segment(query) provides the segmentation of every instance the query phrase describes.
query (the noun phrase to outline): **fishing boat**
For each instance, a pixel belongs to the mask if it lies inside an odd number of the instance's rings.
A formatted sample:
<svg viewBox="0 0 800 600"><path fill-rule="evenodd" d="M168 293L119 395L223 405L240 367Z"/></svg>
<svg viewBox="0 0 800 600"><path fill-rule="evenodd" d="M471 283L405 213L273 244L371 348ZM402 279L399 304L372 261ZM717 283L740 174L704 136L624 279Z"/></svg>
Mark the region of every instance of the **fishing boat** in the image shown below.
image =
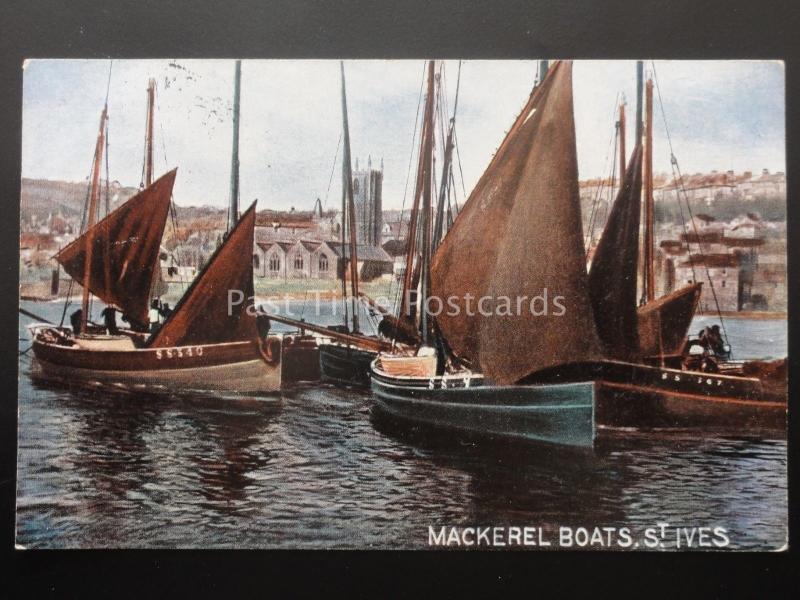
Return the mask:
<svg viewBox="0 0 800 600"><path fill-rule="evenodd" d="M430 272L425 265L431 249L424 229L421 253L420 299L431 297L457 300L460 311L445 311L426 319L424 310L417 317L422 346L378 355L371 369L377 411L404 421L492 437L506 437L591 448L599 427L647 426L654 422L705 429L724 425L746 434L762 426L785 427L786 403L780 399L780 365L767 365L774 381L755 375L758 370L744 366L713 373L689 368L685 361L675 366L667 363L663 344L658 345L658 365L641 349L637 281L643 147L639 138L588 274L582 238L572 100L571 62L557 61L535 89L432 258ZM681 322L666 323L662 317L676 312L689 321L699 286L650 307L661 334L665 326L673 333L689 326ZM468 312L467 297L480 304L483 298L488 312ZM518 310L520 299L532 299L530 312ZM423 191L423 215L431 209Z"/></svg>
<svg viewBox="0 0 800 600"><path fill-rule="evenodd" d="M767 363L752 361L733 363L727 360L730 349L720 338L716 348L693 343L686 336L698 302L702 284L695 282L661 298L655 299L652 175L653 113L653 80L648 78L645 88L645 121L641 122L641 109L637 118L637 143L592 260L589 272L589 291L596 322L607 362L587 368L602 381L598 416L605 425L680 427L732 427L742 433L763 428L786 430L786 360ZM637 63L638 107L642 106L643 63ZM537 375L539 380L562 380L569 377L563 372ZM637 309L637 272L642 267L642 296ZM642 203L645 208L643 221L644 239L640 240L639 229ZM640 242L644 252L639 256Z"/></svg>
<svg viewBox="0 0 800 600"><path fill-rule="evenodd" d="M238 210L233 212L225 239L190 285L171 314L156 331L147 333L148 311L153 285L159 270L159 246L169 212L176 170L170 171L96 223L100 169L108 110L103 108L87 209L87 226L84 233L55 257L68 273L84 287L79 330L48 324L33 325L33 351L44 378L77 385L97 385L156 392L208 391L215 390L251 394L276 391L281 387L281 338L277 336L260 337L253 303L253 276L251 262L240 259L253 251L256 202L239 219ZM90 293L121 312L132 328L112 333L90 323ZM232 305L228 297L231 290L242 291L245 301ZM238 198L238 185L232 187L232 197ZM237 61L237 103L240 66ZM238 184L238 172L232 172L232 179ZM234 165L238 171L237 159L234 151Z"/></svg>
<svg viewBox="0 0 800 600"><path fill-rule="evenodd" d="M267 341L259 339L253 305L242 304L227 315L228 290L252 289L252 271L248 261L246 270L238 266L243 249L252 247L255 203L245 214L191 285L163 326L153 336L137 335L112 336L90 333L75 334L68 328L49 326L35 328L33 351L45 375L66 382L109 385L126 389L165 392L223 390L251 394L280 390L281 339L272 335Z"/></svg>
<svg viewBox="0 0 800 600"><path fill-rule="evenodd" d="M344 64L340 61L342 118L343 124L342 184L342 208L341 253L349 268L351 288L351 294L348 300L347 287L347 269L343 267L339 273L342 286L342 300L345 306L343 326L331 328L349 335L349 339L358 342L363 335L359 328L359 285L356 219L354 197L349 126L347 108ZM354 345L350 342L333 339L329 339L319 344L319 369L322 382L344 387L369 388L370 365L377 353L368 342Z"/></svg>
<svg viewBox="0 0 800 600"><path fill-rule="evenodd" d="M643 357L648 361L661 363L680 357L684 349L688 331L698 305L702 289L702 282L689 283L659 298L655 298L655 210L653 192L653 163L652 159L653 143L652 127L653 101L653 82L649 78L646 84L643 159L644 163L642 177L644 212L643 219L642 296L637 312L637 325L639 345ZM616 134L618 142L615 146L619 156L619 176L620 186L625 179L626 170L626 125L625 102L623 98L619 105L619 115L616 125ZM637 102L636 139L642 136L641 102ZM643 75L641 61L637 63L637 99L641 96ZM592 210L592 220L588 236L590 245L593 238L595 206ZM612 190L615 177L612 170Z"/></svg>
<svg viewBox="0 0 800 600"><path fill-rule="evenodd" d="M415 311L422 345L379 355L372 365L372 384L377 412L404 422L445 428L484 437L516 439L591 448L596 434L595 407L597 384L590 376L580 382L519 384L520 379L541 369L595 360L602 356L590 305L580 213L570 62L556 62L533 92L431 259L431 210L433 123L433 62L428 66L428 85L417 188L422 196L421 247L409 250L420 254L419 296L423 304L431 296L456 302L460 310L428 315L424 309ZM535 296L547 305L544 314L527 309L511 315L495 309L497 298L526 298L526 307ZM489 317L468 307L470 297L474 302L484 298ZM550 302L555 295L568 317ZM410 247L416 238L412 230L409 235Z"/></svg>

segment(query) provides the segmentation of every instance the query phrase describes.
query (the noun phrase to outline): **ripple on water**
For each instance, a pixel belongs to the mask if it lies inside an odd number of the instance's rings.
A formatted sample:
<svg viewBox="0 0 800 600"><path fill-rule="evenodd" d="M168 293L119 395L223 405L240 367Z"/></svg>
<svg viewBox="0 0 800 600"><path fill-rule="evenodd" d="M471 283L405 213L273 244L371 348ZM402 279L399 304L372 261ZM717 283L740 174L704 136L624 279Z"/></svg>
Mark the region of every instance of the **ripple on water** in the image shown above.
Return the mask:
<svg viewBox="0 0 800 600"><path fill-rule="evenodd" d="M765 549L782 547L787 535L786 441L717 437L701 440L690 434L609 432L595 454L573 453L556 448L495 446L426 439L395 432L370 418L370 395L331 388L307 388L266 403L208 399L174 399L104 392L86 393L34 387L23 368L20 383L17 542L27 547L82 547L426 548L428 525L569 525L628 526L638 530L664 520L676 525L720 525L728 528L735 548Z"/></svg>

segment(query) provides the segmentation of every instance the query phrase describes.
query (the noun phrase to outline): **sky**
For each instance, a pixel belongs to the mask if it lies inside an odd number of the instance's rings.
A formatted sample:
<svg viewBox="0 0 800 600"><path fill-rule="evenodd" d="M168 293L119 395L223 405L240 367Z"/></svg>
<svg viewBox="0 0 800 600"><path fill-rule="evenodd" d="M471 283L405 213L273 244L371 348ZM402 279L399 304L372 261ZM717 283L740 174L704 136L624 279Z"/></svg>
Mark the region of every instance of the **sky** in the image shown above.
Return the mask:
<svg viewBox="0 0 800 600"><path fill-rule="evenodd" d="M22 177L85 181L89 175L101 110L108 90L110 179L136 187L142 179L147 80L157 79L154 146L155 176L178 166L174 195L177 204L225 206L229 198L234 60L41 60L27 61L24 68L22 162ZM244 60L242 67L240 134L240 192L242 207L257 198L260 208L310 210L318 196L329 209L340 204L341 149L336 153L342 129L339 62L335 60ZM670 172L670 152L664 125L665 119L682 172L785 170L784 66L778 61L647 61L647 74L655 73L658 86L654 103L654 171ZM403 207L425 61L345 60L352 157L362 167L370 155L375 168L384 163L383 208ZM529 95L537 76L537 61L462 61L456 127L464 191L458 174L459 199L474 186ZM635 102L635 62L578 60L573 65L573 91L580 179L608 176L618 97L623 94L628 106L628 152L633 146ZM459 62L448 60L443 68L449 110L453 107Z"/></svg>

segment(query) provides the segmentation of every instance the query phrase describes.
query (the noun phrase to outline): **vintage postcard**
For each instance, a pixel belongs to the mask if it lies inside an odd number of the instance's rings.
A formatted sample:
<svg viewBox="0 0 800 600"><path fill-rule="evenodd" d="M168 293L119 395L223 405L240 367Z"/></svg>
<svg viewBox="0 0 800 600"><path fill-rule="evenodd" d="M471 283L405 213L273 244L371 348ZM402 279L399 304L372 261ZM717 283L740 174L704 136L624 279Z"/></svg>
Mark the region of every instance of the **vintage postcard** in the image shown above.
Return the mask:
<svg viewBox="0 0 800 600"><path fill-rule="evenodd" d="M788 548L787 451L787 289L784 64L776 61L656 61L634 60L28 60L24 66L20 228L17 548L187 548L676 551L779 551Z"/></svg>

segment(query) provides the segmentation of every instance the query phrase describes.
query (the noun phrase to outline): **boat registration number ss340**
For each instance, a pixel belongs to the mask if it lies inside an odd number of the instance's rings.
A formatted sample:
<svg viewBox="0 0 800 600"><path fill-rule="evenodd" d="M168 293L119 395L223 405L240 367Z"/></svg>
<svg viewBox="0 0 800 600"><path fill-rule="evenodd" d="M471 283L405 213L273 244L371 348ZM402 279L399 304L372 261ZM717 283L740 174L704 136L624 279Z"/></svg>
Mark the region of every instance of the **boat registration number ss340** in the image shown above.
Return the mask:
<svg viewBox="0 0 800 600"><path fill-rule="evenodd" d="M164 358L180 358L198 356L203 356L203 346L187 346L185 347L181 347L161 349L156 351L156 357L159 361Z"/></svg>

